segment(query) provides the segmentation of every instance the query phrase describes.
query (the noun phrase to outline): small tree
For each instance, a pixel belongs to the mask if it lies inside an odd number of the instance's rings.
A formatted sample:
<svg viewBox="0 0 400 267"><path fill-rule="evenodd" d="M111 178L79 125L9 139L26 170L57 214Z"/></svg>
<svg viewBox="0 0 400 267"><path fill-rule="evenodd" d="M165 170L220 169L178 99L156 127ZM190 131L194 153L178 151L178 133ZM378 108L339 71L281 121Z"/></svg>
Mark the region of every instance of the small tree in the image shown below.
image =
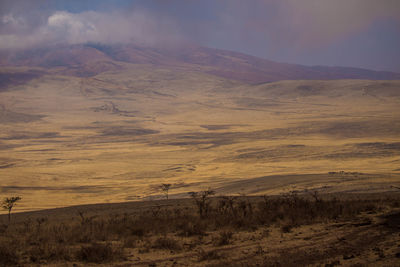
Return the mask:
<svg viewBox="0 0 400 267"><path fill-rule="evenodd" d="M322 201L322 200L319 195L318 191L314 190L315 191L310 191L306 190L306 192L308 192L314 199L316 203L321 203Z"/></svg>
<svg viewBox="0 0 400 267"><path fill-rule="evenodd" d="M166 194L166 198L168 201L168 194L170 187L171 189L171 184L162 184L161 188L164 192L165 196Z"/></svg>
<svg viewBox="0 0 400 267"><path fill-rule="evenodd" d="M3 209L9 210L8 211L8 220L10 223L11 217L11 211L15 204L20 200L21 200L21 197L17 196L18 197L14 197L6 198L4 199L2 205Z"/></svg>
<svg viewBox="0 0 400 267"><path fill-rule="evenodd" d="M204 191L198 192L191 192L187 193L195 200L196 206L197 204L199 214L201 218L204 218L207 213L208 213L210 205L209 200L209 198L210 196L215 194L215 191L214 191L210 189Z"/></svg>

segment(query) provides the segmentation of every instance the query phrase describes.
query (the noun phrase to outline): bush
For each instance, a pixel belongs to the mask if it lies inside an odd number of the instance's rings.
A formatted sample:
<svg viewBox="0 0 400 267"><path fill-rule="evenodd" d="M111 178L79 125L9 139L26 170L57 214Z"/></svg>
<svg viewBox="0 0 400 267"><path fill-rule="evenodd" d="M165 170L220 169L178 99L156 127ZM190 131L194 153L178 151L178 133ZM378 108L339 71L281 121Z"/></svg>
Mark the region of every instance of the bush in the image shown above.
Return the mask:
<svg viewBox="0 0 400 267"><path fill-rule="evenodd" d="M229 231L223 231L219 233L218 237L214 240L214 244L218 246L221 246L230 244L231 240L233 236L233 232Z"/></svg>
<svg viewBox="0 0 400 267"><path fill-rule="evenodd" d="M291 232L293 227L295 226L288 223L285 224L283 224L280 229L282 233L289 233Z"/></svg>
<svg viewBox="0 0 400 267"><path fill-rule="evenodd" d="M152 247L158 249L165 249L173 251L177 251L182 249L182 248L178 241L174 239L166 237L161 237L157 239L156 239Z"/></svg>
<svg viewBox="0 0 400 267"><path fill-rule="evenodd" d="M205 224L200 221L193 222L185 220L182 224L179 225L180 231L179 230L179 235L188 237L191 236L199 235L201 236L205 235Z"/></svg>
<svg viewBox="0 0 400 267"><path fill-rule="evenodd" d="M81 261L85 262L104 263L125 259L123 247L130 248L135 248L141 253L147 253L153 248L174 251L196 247L200 244L209 244L209 238L202 240L204 236L211 234L213 246L221 246L232 244L233 233L244 230L267 229L273 225L280 228L283 233L289 232L295 227L322 222L352 220L359 214L363 212L371 213L390 205L394 206L399 197L384 199L336 199L329 196L312 198L308 195L302 196L291 194L278 197L224 197L219 201L210 197L211 193L207 190L205 193L192 194L195 202L188 206L174 206L160 210L155 217L148 207L131 214L120 215L116 214L109 215L100 213L96 216L86 217L82 213L68 220L49 220L42 218L36 219L37 225L32 226L29 219L22 222L16 222L10 225L0 225L0 266L18 265L22 261L26 264L38 264L50 262ZM385 225L397 229L399 216L393 215L386 218ZM208 258L219 257L218 253L201 251L198 258ZM264 230L261 236L268 236L270 231ZM197 238L185 238L195 236Z"/></svg>
<svg viewBox="0 0 400 267"><path fill-rule="evenodd" d="M32 247L29 251L29 258L32 262L36 263L52 261L63 261L70 260L71 258L71 253L69 248L63 244L56 243L52 244L51 244L47 242L43 242L43 243L36 244L38 245Z"/></svg>
<svg viewBox="0 0 400 267"><path fill-rule="evenodd" d="M93 243L88 246L82 246L80 250L78 251L77 256L78 260L86 262L101 263L121 260L126 259L122 247L113 248L111 244L107 243L108 244L97 243Z"/></svg>
<svg viewBox="0 0 400 267"><path fill-rule="evenodd" d="M0 247L0 265L3 266L14 266L18 264L19 258L16 252L16 248L14 247L10 244L1 244Z"/></svg>
<svg viewBox="0 0 400 267"><path fill-rule="evenodd" d="M204 249L200 248L197 253L198 255L198 261L208 261L212 260L221 259L222 257L216 250L206 251Z"/></svg>

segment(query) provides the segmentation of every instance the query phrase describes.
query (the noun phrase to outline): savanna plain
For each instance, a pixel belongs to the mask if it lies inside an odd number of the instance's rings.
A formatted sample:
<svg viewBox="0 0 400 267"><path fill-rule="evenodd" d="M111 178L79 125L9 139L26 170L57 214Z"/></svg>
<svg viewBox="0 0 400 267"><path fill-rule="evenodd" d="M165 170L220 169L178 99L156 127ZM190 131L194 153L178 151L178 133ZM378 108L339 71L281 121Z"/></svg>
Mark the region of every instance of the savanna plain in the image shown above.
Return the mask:
<svg viewBox="0 0 400 267"><path fill-rule="evenodd" d="M2 74L12 78L0 86L0 175L2 196L18 196L22 198L13 209L10 223L6 213L1 216L0 261L1 265L106 266L338 266L398 266L400 261L400 80L298 80L251 84L179 67L158 67L120 62L121 70L103 72L91 77L76 77L45 71L41 68L11 67L2 68ZM12 76L29 73L34 75L23 83L13 81ZM162 190L161 184L169 184L169 191Z"/></svg>

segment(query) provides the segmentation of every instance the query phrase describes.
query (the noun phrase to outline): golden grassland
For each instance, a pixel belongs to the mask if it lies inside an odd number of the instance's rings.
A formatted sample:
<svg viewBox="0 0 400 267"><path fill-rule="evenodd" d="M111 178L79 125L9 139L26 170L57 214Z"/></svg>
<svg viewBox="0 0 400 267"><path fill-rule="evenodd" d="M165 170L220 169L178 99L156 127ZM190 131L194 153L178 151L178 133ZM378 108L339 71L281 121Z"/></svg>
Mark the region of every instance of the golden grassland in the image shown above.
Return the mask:
<svg viewBox="0 0 400 267"><path fill-rule="evenodd" d="M1 196L19 195L23 198L15 210L24 211L94 203L108 203L161 198L162 194L159 186L163 183L172 183L171 198L187 196L187 192L213 188L218 194L275 195L292 191L317 190L323 193L346 192L383 192L392 190L390 185L399 185L400 171L400 81L339 80L333 81L285 81L255 85L250 85L182 69L126 64L125 69L117 72L106 72L90 78L48 75L0 91L0 170Z"/></svg>

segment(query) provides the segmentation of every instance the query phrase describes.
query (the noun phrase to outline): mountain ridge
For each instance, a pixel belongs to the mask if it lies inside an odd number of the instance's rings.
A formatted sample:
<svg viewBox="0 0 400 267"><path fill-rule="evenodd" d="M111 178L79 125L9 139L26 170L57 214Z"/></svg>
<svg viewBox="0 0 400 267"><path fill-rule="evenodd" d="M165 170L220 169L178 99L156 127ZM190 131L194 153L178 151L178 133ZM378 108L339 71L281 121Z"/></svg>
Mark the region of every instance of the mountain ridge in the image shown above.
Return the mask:
<svg viewBox="0 0 400 267"><path fill-rule="evenodd" d="M106 71L116 71L122 68L121 63L142 64L171 67L181 67L251 84L257 84L285 80L325 80L348 79L393 80L400 79L400 73L370 70L361 68L332 66L306 66L297 64L281 63L237 52L192 45L179 46L172 48L149 47L130 44L105 45L88 43L89 44L50 46L45 48L18 51L6 51L0 52L0 66L19 66L40 67L48 69L60 68L59 73L68 75L84 77L90 77Z"/></svg>

